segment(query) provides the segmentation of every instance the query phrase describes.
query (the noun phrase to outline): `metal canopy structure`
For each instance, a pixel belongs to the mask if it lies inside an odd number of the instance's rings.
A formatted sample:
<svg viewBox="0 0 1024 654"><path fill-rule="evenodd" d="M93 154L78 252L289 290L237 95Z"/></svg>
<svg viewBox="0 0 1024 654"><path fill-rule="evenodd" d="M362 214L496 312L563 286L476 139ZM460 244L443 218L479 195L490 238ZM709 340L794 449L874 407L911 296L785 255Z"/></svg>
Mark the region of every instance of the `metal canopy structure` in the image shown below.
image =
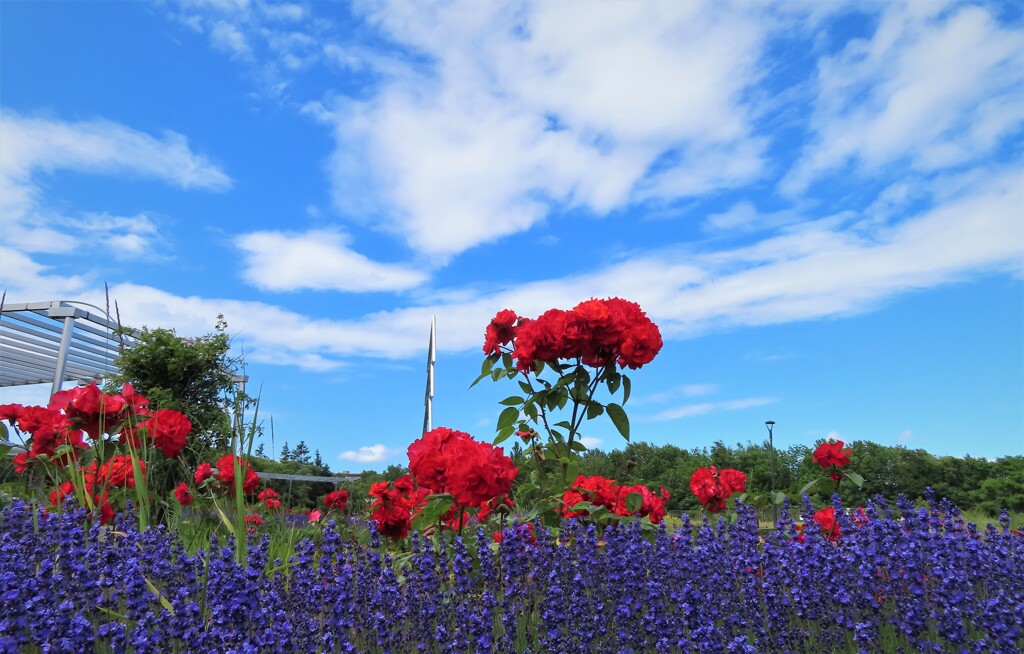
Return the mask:
<svg viewBox="0 0 1024 654"><path fill-rule="evenodd" d="M118 370L114 363L122 346L134 341L133 332L123 330L104 313L94 313L74 305L93 306L81 302L62 301L0 305L0 387L7 387L52 382L51 394L60 390L62 382L69 381L87 382L115 374Z"/></svg>

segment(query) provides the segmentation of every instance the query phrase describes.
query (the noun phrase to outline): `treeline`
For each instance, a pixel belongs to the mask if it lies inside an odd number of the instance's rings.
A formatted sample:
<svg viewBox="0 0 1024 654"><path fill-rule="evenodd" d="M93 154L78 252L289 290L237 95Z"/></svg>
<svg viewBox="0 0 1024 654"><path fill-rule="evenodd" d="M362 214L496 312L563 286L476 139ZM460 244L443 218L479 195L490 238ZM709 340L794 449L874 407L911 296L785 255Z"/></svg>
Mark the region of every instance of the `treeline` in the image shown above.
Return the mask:
<svg viewBox="0 0 1024 654"><path fill-rule="evenodd" d="M890 500L902 494L913 499L922 498L930 486L938 497L947 497L962 510L982 511L993 514L1004 508L1017 512L1024 512L1024 456L1007 456L994 461L970 457L937 457L923 450L881 445L868 441L846 443L852 449L851 462L847 469L864 477L863 488L858 488L847 480L840 483L839 492L847 505L859 505L878 494ZM667 506L675 510L694 510L700 505L689 490L689 478L697 468L710 465L741 470L748 476L748 494L766 496L772 485L772 456L767 442L740 444L730 447L719 441L709 448L687 450L671 445L658 446L643 442L630 444L620 451L589 450L582 457L580 474L611 477L630 484L642 483L656 489L664 485L673 494ZM775 488L795 499L800 498L800 490L809 482L823 476L823 469L812 460L813 447L799 445L775 451ZM828 501L835 488L835 482L826 480L818 483L810 493L819 503ZM518 446L513 451L522 468L532 466Z"/></svg>
<svg viewBox="0 0 1024 654"><path fill-rule="evenodd" d="M1017 513L1024 512L1024 456L1007 456L994 461L970 457L938 457L920 449L882 445L869 441L856 441L846 444L852 451L849 469L865 478L861 489L844 479L838 490L847 506L863 505L867 499L879 494L891 501L901 494L913 499L923 498L929 486L940 497L946 497L963 510L997 514L1003 507ZM669 510L694 511L700 506L688 488L692 472L707 465L742 470L748 477L748 495L765 503L772 484L772 456L767 442L726 445L719 440L709 448L683 449L673 445L654 445L644 442L632 443L619 451L588 450L580 458L580 475L599 475L630 484L642 483L656 490L663 486L673 494L666 505ZM813 447L799 445L775 451L775 488L797 501L802 488L809 482L823 477L823 469L812 460ZM282 447L279 462L267 458L260 447L254 454L254 465L259 471L331 476L331 470L301 442L293 448ZM268 484L280 493L288 506L314 508L323 495L336 488L330 483L303 483L275 480ZM371 483L398 478L409 470L396 464L381 472L365 472L356 480L339 484L351 492L354 508L367 497ZM819 506L829 502L836 483L823 479L809 493ZM533 463L517 442L509 452L520 467L519 479L527 479Z"/></svg>

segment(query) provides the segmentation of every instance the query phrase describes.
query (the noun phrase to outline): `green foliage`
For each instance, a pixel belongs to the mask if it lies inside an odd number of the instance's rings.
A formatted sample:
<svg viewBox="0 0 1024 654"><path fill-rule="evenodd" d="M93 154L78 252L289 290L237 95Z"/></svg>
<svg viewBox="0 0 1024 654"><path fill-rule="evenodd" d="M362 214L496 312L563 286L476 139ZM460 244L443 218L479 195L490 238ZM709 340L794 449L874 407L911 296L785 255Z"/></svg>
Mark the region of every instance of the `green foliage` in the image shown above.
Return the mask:
<svg viewBox="0 0 1024 654"><path fill-rule="evenodd" d="M280 494L280 499L284 506L297 509L311 509L318 508L324 495L338 488L348 488L352 492L351 486L346 483L339 484L328 482L301 482L285 480L265 480L263 486L272 488ZM254 469L259 472L317 476L334 476L333 472L323 462L319 465L309 461L304 462L295 460L274 461L270 459L252 456L251 461Z"/></svg>
<svg viewBox="0 0 1024 654"><path fill-rule="evenodd" d="M131 383L135 389L150 399L150 410L173 409L184 413L194 426L187 447L174 461L155 456L148 472L151 495L164 500L179 482L187 480L198 463L211 458L212 453L229 449L233 430L231 406L242 409L238 402L245 403L245 398L236 397L233 379L242 361L229 355L230 341L226 331L227 326L221 315L213 333L196 338L179 337L173 330L144 328L135 343L118 354L117 365L121 372L111 379L108 390L119 390L124 383ZM159 505L158 513L167 506Z"/></svg>
<svg viewBox="0 0 1024 654"><path fill-rule="evenodd" d="M1003 457L994 462L976 458L936 457L924 451L876 444L868 440L848 444L853 450L851 464L843 470L844 476L839 485L839 492L847 506L863 505L869 498L879 494L891 501L901 493L912 499L922 499L929 485L940 498L947 497L963 510L976 510L992 517L1005 507L1016 514L1024 510L1024 456ZM665 486L673 495L665 506L670 510L696 510L700 505L689 489L689 478L697 468L710 465L741 470L747 475L748 501L770 507L772 467L768 442L739 444L729 447L719 440L710 447L685 450L673 445L656 446L645 442L635 442L615 451L588 450L580 458L579 474L603 476L631 484L643 484L655 489ZM819 480L807 491L818 505L829 503L836 487L834 482L822 478L825 471L812 460L812 447L799 445L775 452L775 489L796 501L807 483ZM531 461L523 461L519 479L527 479L534 465Z"/></svg>
<svg viewBox="0 0 1024 654"><path fill-rule="evenodd" d="M173 330L144 328L136 343L120 352L117 363L121 373L112 379L112 384L118 388L127 381L149 399L151 409L174 409L185 413L193 424L190 446L201 459L208 451L227 449L232 431L230 404L235 399L233 378L242 362L229 356L230 341L226 331L226 324L221 316L213 333L195 338L180 337Z"/></svg>

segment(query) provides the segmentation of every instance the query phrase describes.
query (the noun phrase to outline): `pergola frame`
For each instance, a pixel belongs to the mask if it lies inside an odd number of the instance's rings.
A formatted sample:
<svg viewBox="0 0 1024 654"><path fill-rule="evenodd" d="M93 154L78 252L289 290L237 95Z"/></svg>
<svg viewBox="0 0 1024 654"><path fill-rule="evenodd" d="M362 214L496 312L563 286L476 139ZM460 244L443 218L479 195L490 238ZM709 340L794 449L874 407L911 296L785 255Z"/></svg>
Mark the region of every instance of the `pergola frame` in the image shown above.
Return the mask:
<svg viewBox="0 0 1024 654"><path fill-rule="evenodd" d="M135 330L124 330L105 313L95 313L74 305L92 306L85 303L69 301L42 302L0 305L0 387L8 387L52 382L51 394L56 393L65 381L87 382L108 377L118 372L115 361L122 347L135 340Z"/></svg>

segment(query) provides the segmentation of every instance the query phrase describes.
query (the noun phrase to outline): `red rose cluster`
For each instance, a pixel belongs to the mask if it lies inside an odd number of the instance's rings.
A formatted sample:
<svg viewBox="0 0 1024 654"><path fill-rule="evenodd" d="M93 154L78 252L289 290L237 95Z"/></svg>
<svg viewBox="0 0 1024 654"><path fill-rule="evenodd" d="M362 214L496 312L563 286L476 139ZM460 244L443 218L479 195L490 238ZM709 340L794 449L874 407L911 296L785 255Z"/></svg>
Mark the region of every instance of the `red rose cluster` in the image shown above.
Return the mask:
<svg viewBox="0 0 1024 654"><path fill-rule="evenodd" d="M725 510L728 498L735 493L742 493L746 491L745 486L747 479L743 472L733 469L724 469L720 471L714 466L697 469L691 477L690 488L701 504L711 513L718 513Z"/></svg>
<svg viewBox="0 0 1024 654"><path fill-rule="evenodd" d="M244 494L251 495L256 492L259 482L259 477L246 459L230 454L220 457L215 466L217 470L216 477L224 492L234 493L235 487L235 462L237 459L239 470L244 478L242 486Z"/></svg>
<svg viewBox="0 0 1024 654"><path fill-rule="evenodd" d="M379 533L395 540L404 539L411 528L412 516L421 509L429 491L423 487L416 488L412 475L405 475L392 482L377 482L372 485L369 493L372 498L370 521L375 522Z"/></svg>
<svg viewBox="0 0 1024 654"><path fill-rule="evenodd" d="M63 466L77 458L75 451L89 447L82 436L87 435L96 442L105 434L116 435L121 442L135 449L142 447L142 437L146 437L169 458L175 457L186 444L192 425L185 415L173 410L163 409L150 413L147 399L135 391L131 384L125 384L120 394L104 394L95 383L85 386L59 391L53 395L47 407L14 404L0 405L0 420L6 420L21 431L30 435L29 450L16 456L13 463L20 473L40 455L53 456L55 450L62 445L71 445L71 452L58 459Z"/></svg>
<svg viewBox="0 0 1024 654"><path fill-rule="evenodd" d="M83 489L92 499L93 505L100 509L100 524L107 524L113 519L115 512L110 502L110 490L117 488L135 488L136 482L130 456L116 455L101 466L97 461L80 469L84 484ZM49 494L50 504L55 507L60 506L67 497L74 494L74 485L70 482L65 482ZM140 460L138 463L141 476L145 478L147 467L146 462Z"/></svg>
<svg viewBox="0 0 1024 654"><path fill-rule="evenodd" d="M625 486L600 476L586 476L580 475L563 495L561 512L563 517L568 518L584 516L589 513L584 509L575 510L575 506L581 502L586 501L594 505L603 506L616 515L623 516L632 515L627 506L627 498L632 494L640 494L642 498L641 505L635 514L639 517L648 517L652 523L657 524L661 522L666 514L665 501L671 496L663 486L658 494L653 493L650 489L642 485Z"/></svg>
<svg viewBox="0 0 1024 654"><path fill-rule="evenodd" d="M520 371L534 371L536 360L547 361L579 358L585 365L603 367L613 362L624 368L636 369L653 360L664 344L659 329L646 315L636 303L617 298L585 300L569 311L551 309L534 320L519 317L509 309L498 312L486 329L483 350L489 356L500 354L502 346L512 343L512 354Z"/></svg>
<svg viewBox="0 0 1024 654"><path fill-rule="evenodd" d="M271 488L266 488L257 495L257 500L262 501L266 508L271 511L277 511L281 509L282 504L279 498L281 495Z"/></svg>
<svg viewBox="0 0 1024 654"><path fill-rule="evenodd" d="M519 470L510 457L505 456L503 449L484 442L475 441L469 434L444 427L437 427L412 443L408 449L409 467L418 486L432 493L451 493L462 508L479 508L489 501L509 491Z"/></svg>
<svg viewBox="0 0 1024 654"><path fill-rule="evenodd" d="M327 493L323 501L323 506L329 510L336 510L340 512L345 512L349 498L349 494L347 490L341 489Z"/></svg>

